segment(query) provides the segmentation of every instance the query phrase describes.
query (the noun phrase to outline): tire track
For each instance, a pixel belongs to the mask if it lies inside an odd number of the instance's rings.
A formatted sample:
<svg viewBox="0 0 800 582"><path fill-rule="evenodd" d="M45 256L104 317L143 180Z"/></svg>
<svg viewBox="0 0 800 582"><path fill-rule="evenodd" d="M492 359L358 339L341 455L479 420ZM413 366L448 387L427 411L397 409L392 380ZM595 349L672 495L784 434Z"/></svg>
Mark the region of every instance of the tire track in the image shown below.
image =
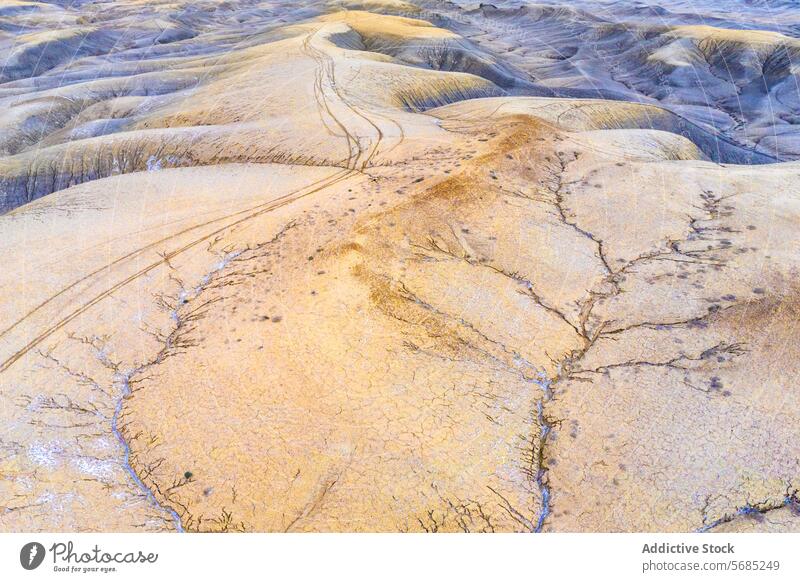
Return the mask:
<svg viewBox="0 0 800 582"><path fill-rule="evenodd" d="M313 59L316 64L314 75L314 96L320 117L327 130L335 135L339 135L332 131L324 118L323 111L327 114L340 129L347 142L348 154L346 165L349 168L355 168L354 155L357 160L361 153L361 147L357 139L338 118L332 111L325 94L323 81L324 77L324 64L317 51L311 47L311 40L317 31L312 31L304 38L301 49L303 53ZM358 153L354 154L354 145Z"/></svg>
<svg viewBox="0 0 800 582"><path fill-rule="evenodd" d="M257 210L273 201L267 203L261 203L251 207L191 226L132 251L97 269L80 278L41 302L12 324L0 332L0 338L5 336L37 312L61 296L100 273L118 265L143 253L190 232L218 222ZM332 177L328 176L312 183L302 188L312 187Z"/></svg>
<svg viewBox="0 0 800 582"><path fill-rule="evenodd" d="M354 170L344 170L315 183L284 195L264 204L259 208L234 213L228 217L240 215L244 212L250 212L245 216L238 219L163 255L159 260L155 261L100 293L39 334L23 347L0 364L0 373L4 372L25 355L43 341L88 310L122 288L153 270L167 263L173 258L221 233L264 214L272 211L327 188L347 179L354 174ZM54 298L62 294L67 290L63 290L42 304L50 302ZM139 250L131 254L135 255L143 251ZM94 273L107 269L108 265ZM115 264L126 259L121 257ZM74 287L78 282L72 284L69 288ZM22 319L30 317L30 313ZM208 222L214 223L220 219ZM308 187L312 188L304 192ZM21 322L17 322L13 327Z"/></svg>
<svg viewBox="0 0 800 582"><path fill-rule="evenodd" d="M375 116L386 120L398 128L398 138L396 142L389 147L383 150L382 154L388 154L404 142L406 135L401 123L400 123L394 118L386 114L381 113L371 109L370 113Z"/></svg>
<svg viewBox="0 0 800 582"><path fill-rule="evenodd" d="M334 59L325 51L313 46L312 42L319 29L309 33L302 42L302 51L316 62L314 77L314 95L322 121L328 131L334 135L344 135L348 148L347 169L331 177L325 178L275 200L191 226L126 254L82 277L41 302L16 321L0 332L0 338L6 336L27 320L57 299L102 272L137 257L143 253L195 230L245 214L246 216L189 243L179 249L166 254L158 261L154 262L100 294L39 335L0 365L0 373L6 370L35 346L104 298L174 257L224 231L261 214L278 208L302 197L330 186L350 175L359 168L366 168L378 152L385 136L383 130L363 110L346 99L336 84ZM325 92L325 80L339 101L356 116L368 123L376 131L376 136L368 150L362 146L359 140L333 112ZM402 125L388 115L372 112L375 116L383 118L397 126L399 133L399 141L386 151L391 151L406 138ZM326 114L342 132L337 134L324 119ZM305 194L293 196L298 192L318 184L323 184Z"/></svg>
<svg viewBox="0 0 800 582"><path fill-rule="evenodd" d="M332 114L325 98L325 106L328 113L335 119L337 123L355 143L358 150L354 159L348 161L348 167L364 169L370 164L379 150L385 136L384 132L376 122L365 113L364 109L353 104L342 94L336 82L335 73L335 61L328 53L323 50L313 46L312 41L320 29L317 29L309 34L303 41L303 50L318 63L322 74L327 80L328 84L340 103L350 110L354 115L368 123L375 130L376 135L364 157L365 149L361 145L359 139L346 129L343 123ZM371 112L371 114L388 120L398 127L400 135L400 141L391 148L392 149L405 139L404 130L397 121L385 115Z"/></svg>

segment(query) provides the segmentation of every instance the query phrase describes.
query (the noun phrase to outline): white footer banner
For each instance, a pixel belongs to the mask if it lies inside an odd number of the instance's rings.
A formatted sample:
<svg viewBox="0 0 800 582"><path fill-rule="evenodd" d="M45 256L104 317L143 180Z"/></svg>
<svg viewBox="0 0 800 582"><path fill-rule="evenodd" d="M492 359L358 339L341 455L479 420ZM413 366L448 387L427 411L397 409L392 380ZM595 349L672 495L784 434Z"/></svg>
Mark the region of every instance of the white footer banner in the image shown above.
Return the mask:
<svg viewBox="0 0 800 582"><path fill-rule="evenodd" d="M155 580L172 579L277 580L463 580L668 580L737 580L800 581L800 534L451 534L425 535L403 534L0 534L0 580Z"/></svg>

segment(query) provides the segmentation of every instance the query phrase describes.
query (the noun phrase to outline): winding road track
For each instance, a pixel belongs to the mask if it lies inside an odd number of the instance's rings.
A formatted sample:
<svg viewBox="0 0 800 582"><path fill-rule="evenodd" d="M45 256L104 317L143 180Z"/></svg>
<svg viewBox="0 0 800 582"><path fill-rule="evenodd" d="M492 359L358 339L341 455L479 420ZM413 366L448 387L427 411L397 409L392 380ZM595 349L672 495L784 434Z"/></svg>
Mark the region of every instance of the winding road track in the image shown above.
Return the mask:
<svg viewBox="0 0 800 582"><path fill-rule="evenodd" d="M356 175L353 170L341 170L323 179L258 205L191 226L171 235L137 249L120 257L82 277L44 300L0 333L0 338L8 334L45 307L77 286L108 271L110 267L115 267L137 258L143 253L188 233L229 219L233 220L161 255L159 259L150 263L97 294L40 332L23 346L0 363L0 373L5 371L26 354L63 327L117 291L157 268L168 263L173 258L212 238L246 222L325 189Z"/></svg>

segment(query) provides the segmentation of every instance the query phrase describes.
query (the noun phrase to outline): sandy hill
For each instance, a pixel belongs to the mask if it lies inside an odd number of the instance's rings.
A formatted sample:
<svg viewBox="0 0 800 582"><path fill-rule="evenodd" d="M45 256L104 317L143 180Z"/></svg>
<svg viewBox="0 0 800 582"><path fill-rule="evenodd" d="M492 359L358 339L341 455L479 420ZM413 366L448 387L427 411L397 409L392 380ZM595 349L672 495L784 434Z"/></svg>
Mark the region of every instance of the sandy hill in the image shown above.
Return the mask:
<svg viewBox="0 0 800 582"><path fill-rule="evenodd" d="M63 61L49 72L2 83L4 134L0 297L0 475L0 531L798 531L800 411L795 346L800 198L799 164L720 164L723 155L708 130L654 104L519 95L500 81L512 68L459 33L404 15L395 2L344 6L378 12L258 2L206 4L148 3L116 4L107 22L135 22L141 6L197 34ZM105 16L80 7L66 12L77 21Z"/></svg>
<svg viewBox="0 0 800 582"><path fill-rule="evenodd" d="M798 78L797 9L772 3L767 5L735 3L727 9L717 2L705 3L701 7L674 0L661 5L623 1L614 3L564 2L473 4L431 0L423 3L428 10L442 12L440 22L482 47L503 55L505 64L523 72L536 86L545 86L565 96L623 99L657 104L745 148L786 161L800 157Z"/></svg>

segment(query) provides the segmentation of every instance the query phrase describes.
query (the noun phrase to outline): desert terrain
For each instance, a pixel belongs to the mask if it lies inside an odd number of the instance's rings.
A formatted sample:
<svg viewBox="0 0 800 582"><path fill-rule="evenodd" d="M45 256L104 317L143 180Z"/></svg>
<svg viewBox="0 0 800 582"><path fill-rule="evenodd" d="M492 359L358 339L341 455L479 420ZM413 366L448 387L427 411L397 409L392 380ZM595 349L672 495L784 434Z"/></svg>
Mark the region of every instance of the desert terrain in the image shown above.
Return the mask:
<svg viewBox="0 0 800 582"><path fill-rule="evenodd" d="M800 13L787 2L735 12L710 2L614 2L469 4L434 1L145 0L52 2L0 1L0 254L0 531L87 532L800 532L800 353L796 340L800 309L800 96L797 83Z"/></svg>

